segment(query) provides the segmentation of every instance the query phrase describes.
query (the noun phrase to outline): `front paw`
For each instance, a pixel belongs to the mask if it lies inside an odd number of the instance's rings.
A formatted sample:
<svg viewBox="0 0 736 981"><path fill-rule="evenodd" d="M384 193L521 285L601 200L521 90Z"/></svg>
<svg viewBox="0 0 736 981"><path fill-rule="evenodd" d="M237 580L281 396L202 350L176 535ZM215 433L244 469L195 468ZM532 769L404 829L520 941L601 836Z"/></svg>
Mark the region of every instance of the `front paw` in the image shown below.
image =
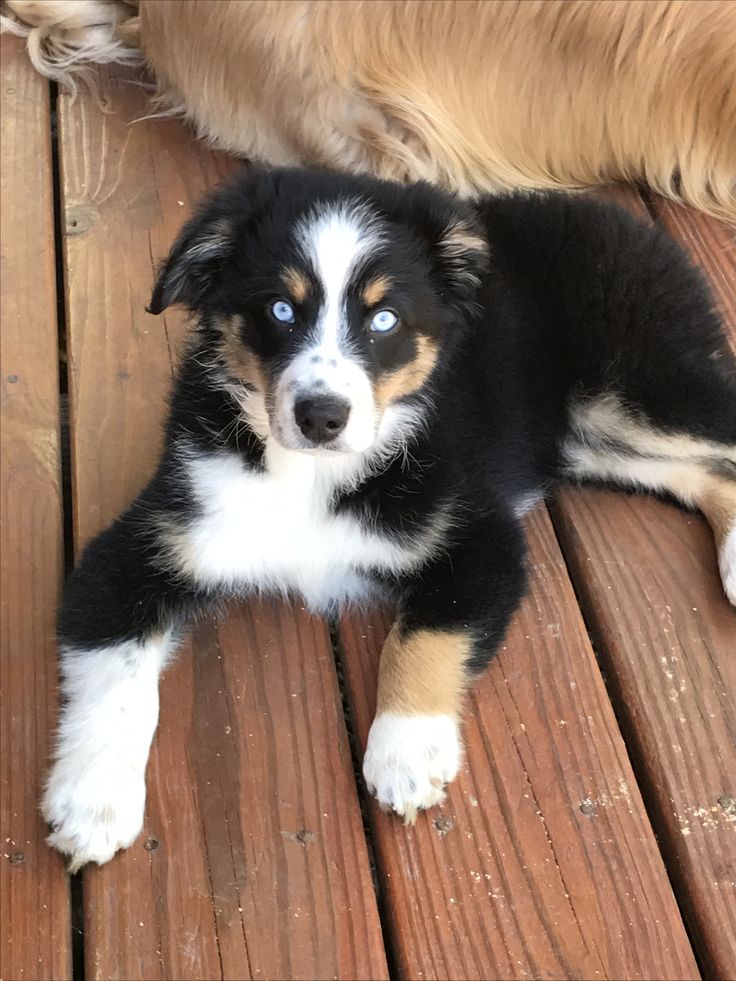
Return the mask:
<svg viewBox="0 0 736 981"><path fill-rule="evenodd" d="M145 803L145 779L143 771L121 762L118 756L107 761L104 755L91 764L72 759L59 759L51 773L42 804L43 815L53 830L47 839L47 843L70 857L69 872L73 873L90 861L101 865L110 860L118 850L130 846L142 829Z"/></svg>
<svg viewBox="0 0 736 981"><path fill-rule="evenodd" d="M449 715L404 715L384 713L377 716L371 727L363 767L364 776L369 789L384 809L392 809L410 823L415 822L417 811L440 804L445 799L444 786L456 777L462 760L462 744L457 722Z"/></svg>

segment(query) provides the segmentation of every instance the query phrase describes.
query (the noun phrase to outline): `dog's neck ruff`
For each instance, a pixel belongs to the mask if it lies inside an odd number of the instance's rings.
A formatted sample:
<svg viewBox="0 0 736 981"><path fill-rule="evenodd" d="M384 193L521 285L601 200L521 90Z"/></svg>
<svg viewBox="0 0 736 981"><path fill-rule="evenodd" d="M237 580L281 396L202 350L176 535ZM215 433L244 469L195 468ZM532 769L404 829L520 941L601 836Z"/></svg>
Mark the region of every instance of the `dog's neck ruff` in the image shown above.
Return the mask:
<svg viewBox="0 0 736 981"><path fill-rule="evenodd" d="M376 600L381 588L374 575L399 576L411 573L442 545L450 520L448 509L442 506L412 534L399 535L380 531L373 515L343 512L334 506L339 493L354 490L376 464L377 456L313 454L286 449L271 436L266 440L262 469L254 469L232 450L205 450L201 445L183 444L178 448L187 492L196 506L193 520L168 522L161 528L162 561L173 572L203 587L223 588L239 594L250 591L301 595L308 606L317 611L335 611L346 603Z"/></svg>

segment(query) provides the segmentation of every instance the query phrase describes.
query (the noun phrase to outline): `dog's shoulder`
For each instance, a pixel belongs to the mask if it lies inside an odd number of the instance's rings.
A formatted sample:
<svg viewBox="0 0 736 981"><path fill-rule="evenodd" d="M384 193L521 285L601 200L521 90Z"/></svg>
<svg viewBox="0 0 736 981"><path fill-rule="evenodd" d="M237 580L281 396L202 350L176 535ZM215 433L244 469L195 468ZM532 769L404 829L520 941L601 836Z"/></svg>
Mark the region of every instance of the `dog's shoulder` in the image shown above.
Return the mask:
<svg viewBox="0 0 736 981"><path fill-rule="evenodd" d="M478 214L495 254L502 250L510 256L525 256L529 262L535 259L548 262L557 256L577 253L578 260L592 259L599 260L603 256L620 256L623 243L660 241L664 236L614 201L599 199L588 194L551 191L537 191L483 197L477 204Z"/></svg>
<svg viewBox="0 0 736 981"><path fill-rule="evenodd" d="M702 309L710 306L707 285L680 246L657 224L636 216L614 201L600 199L589 194L548 191L484 197L477 204L478 214L496 264L517 287L532 291L543 291L547 300L557 300L569 310L584 311L589 314L615 299L621 307L635 312L638 320L647 320L647 311L664 302Z"/></svg>

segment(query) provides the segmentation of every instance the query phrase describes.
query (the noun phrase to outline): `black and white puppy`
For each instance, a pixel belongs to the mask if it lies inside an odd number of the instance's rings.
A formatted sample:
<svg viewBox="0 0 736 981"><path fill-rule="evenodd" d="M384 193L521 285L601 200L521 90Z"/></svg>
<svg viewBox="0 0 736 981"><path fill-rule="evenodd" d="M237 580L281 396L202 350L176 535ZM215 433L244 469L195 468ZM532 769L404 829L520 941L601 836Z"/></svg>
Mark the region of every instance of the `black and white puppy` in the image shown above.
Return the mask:
<svg viewBox="0 0 736 981"><path fill-rule="evenodd" d="M185 228L161 270L149 309L155 314L178 302L193 310L199 324L176 383L160 467L131 509L88 546L66 589L59 621L64 703L56 758L43 802L53 845L71 856L71 867L107 860L134 840L143 826L146 763L158 715L158 681L184 620L225 596L267 591L300 596L315 610L332 612L348 601L392 600L399 612L382 654L377 708L364 763L365 779L380 801L406 818L441 801L462 760L459 718L463 689L494 653L525 590L523 513L560 478L590 478L663 492L703 511L714 528L725 592L736 602L736 365L700 277L671 241L612 206L563 195L514 196L466 205L435 189L311 171L253 169L211 198Z"/></svg>

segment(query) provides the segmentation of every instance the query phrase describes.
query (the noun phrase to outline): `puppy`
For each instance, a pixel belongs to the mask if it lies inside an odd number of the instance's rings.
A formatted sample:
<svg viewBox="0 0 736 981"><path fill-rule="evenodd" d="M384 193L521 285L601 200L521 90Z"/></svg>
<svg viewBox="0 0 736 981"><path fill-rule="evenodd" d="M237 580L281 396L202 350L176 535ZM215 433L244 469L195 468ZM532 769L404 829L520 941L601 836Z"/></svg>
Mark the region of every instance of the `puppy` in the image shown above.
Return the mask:
<svg viewBox="0 0 736 981"><path fill-rule="evenodd" d="M106 861L136 838L143 823L146 761L158 714L158 680L186 620L226 597L265 592L301 597L315 611L332 614L347 603L392 602L399 612L381 655L377 709L364 762L365 780L380 802L412 822L418 810L440 803L461 762L460 714L463 691L496 650L525 590L523 513L559 480L589 478L666 493L705 512L715 531L725 592L736 602L736 366L702 280L673 242L610 205L554 193L485 199L471 207L432 187L312 171L251 169L209 199L184 229L160 271L149 309L156 315L177 302L192 310L198 324L176 382L161 461L154 478L127 512L88 545L66 588L59 620L64 701L57 752L43 804L53 844L71 857L71 867Z"/></svg>
<svg viewBox="0 0 736 981"><path fill-rule="evenodd" d="M509 188L576 187L618 180L644 182L663 193L736 223L736 4L731 0L526 0L522 3L492 0L189 0L8 0L7 8L29 25L28 48L35 65L51 77L73 81L71 70L86 62L130 61L144 56L156 79L164 106L191 119L199 134L223 149L277 164L310 163L405 180L427 179L467 194Z"/></svg>

